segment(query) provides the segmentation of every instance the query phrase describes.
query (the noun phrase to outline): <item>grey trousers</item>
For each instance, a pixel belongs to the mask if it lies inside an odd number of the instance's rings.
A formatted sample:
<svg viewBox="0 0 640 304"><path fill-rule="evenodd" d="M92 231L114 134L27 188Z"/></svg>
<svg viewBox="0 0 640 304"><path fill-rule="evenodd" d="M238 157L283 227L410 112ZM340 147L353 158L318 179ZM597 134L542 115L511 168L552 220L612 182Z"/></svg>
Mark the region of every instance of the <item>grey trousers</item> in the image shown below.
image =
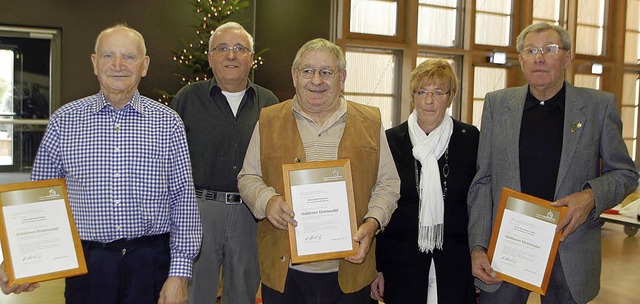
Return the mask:
<svg viewBox="0 0 640 304"><path fill-rule="evenodd" d="M254 303L260 280L257 252L257 223L252 214L244 204L228 205L222 202L201 199L198 200L203 232L203 236L200 253L194 264L193 276L189 286L189 303L196 304L215 304L217 295L220 274L222 270L222 303L227 304L239 303L244 304Z"/></svg>

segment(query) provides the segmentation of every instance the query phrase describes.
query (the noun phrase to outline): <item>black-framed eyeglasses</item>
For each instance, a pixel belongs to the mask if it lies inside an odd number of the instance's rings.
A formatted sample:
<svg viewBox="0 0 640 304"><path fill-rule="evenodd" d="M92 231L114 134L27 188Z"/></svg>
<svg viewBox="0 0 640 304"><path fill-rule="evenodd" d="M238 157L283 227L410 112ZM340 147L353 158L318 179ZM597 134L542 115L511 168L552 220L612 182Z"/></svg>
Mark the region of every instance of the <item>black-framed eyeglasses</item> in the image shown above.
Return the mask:
<svg viewBox="0 0 640 304"><path fill-rule="evenodd" d="M565 48L563 48L556 44L552 44L539 48L535 48L531 47L522 49L520 52L520 54L526 57L534 57L539 53L542 55L554 55L558 54L560 50Z"/></svg>
<svg viewBox="0 0 640 304"><path fill-rule="evenodd" d="M306 79L310 79L313 78L316 72L317 71L322 79L327 80L333 79L338 72L331 69L325 68L320 69L318 70L314 68L301 68L303 69L298 69L298 71L302 78Z"/></svg>
<svg viewBox="0 0 640 304"><path fill-rule="evenodd" d="M252 52L246 47L241 45L237 45L233 46L221 45L223 46L218 46L214 48L213 49L214 52L221 55L223 54L227 54L231 51L238 55L244 55Z"/></svg>
<svg viewBox="0 0 640 304"><path fill-rule="evenodd" d="M414 97L417 98L426 98L430 94L435 98L439 99L443 98L451 92L449 91L445 91L439 90L429 91L422 89L421 89L414 93Z"/></svg>

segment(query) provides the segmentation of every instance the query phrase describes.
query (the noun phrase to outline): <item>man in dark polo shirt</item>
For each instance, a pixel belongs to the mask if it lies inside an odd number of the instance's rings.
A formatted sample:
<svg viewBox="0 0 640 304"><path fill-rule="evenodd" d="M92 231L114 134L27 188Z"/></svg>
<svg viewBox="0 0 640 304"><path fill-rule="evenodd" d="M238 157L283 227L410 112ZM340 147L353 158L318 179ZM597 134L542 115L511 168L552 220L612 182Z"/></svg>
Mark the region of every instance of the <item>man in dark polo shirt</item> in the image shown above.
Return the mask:
<svg viewBox="0 0 640 304"><path fill-rule="evenodd" d="M562 230L561 241L552 272L546 295L541 297L542 303L586 303L598 294L600 286L601 252L599 215L605 210L615 206L637 187L638 176L621 135L622 124L616 100L612 94L590 89L574 87L564 80L565 70L572 60L571 39L564 28L544 23L528 26L517 38L517 49L522 70L527 81L527 85L488 93L485 98L477 163L478 170L468 194L469 224L469 238L472 260L472 271L481 290L480 299L481 303L527 303L529 291L496 278L486 255L502 188L506 187L554 202L553 206L565 206L567 210L566 218L557 225Z"/></svg>
<svg viewBox="0 0 640 304"><path fill-rule="evenodd" d="M222 297L224 303L255 303L255 297L260 280L257 256L256 221L238 194L237 176L241 169L246 150L261 108L278 103L276 96L270 91L251 82L248 76L253 61L254 45L252 36L238 23L228 22L218 27L212 35L209 42L208 60L214 74L214 79L194 83L186 86L179 91L171 103L171 107L178 112L184 121L193 169L193 175L203 228L203 239L200 254L194 265L193 277L189 289L189 303L215 303L221 266L223 270L222 278L224 285Z"/></svg>

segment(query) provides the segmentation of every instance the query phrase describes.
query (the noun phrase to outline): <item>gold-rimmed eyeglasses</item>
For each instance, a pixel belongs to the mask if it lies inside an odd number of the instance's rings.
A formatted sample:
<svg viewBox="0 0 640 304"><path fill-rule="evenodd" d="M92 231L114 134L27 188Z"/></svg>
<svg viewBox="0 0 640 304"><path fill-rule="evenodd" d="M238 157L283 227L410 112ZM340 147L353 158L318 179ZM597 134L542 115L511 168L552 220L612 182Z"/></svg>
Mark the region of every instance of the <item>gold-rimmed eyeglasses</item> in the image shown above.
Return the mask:
<svg viewBox="0 0 640 304"><path fill-rule="evenodd" d="M443 98L450 93L449 91L445 91L439 90L429 91L422 89L421 89L414 93L414 98L419 98L423 99L428 97L427 96L431 95L436 99L441 99Z"/></svg>
<svg viewBox="0 0 640 304"><path fill-rule="evenodd" d="M305 79L312 79L317 71L322 79L324 80L328 80L333 79L338 72L331 69L325 68L320 69L310 68L300 68L302 69L298 69L298 71L301 77Z"/></svg>
<svg viewBox="0 0 640 304"><path fill-rule="evenodd" d="M525 48L520 51L520 54L524 56L525 57L530 57L528 58L534 57L539 53L542 55L554 55L558 54L561 49L565 49L556 44L552 44L543 47L537 48L531 47Z"/></svg>
<svg viewBox="0 0 640 304"><path fill-rule="evenodd" d="M220 55L225 55L232 51L234 53L238 55L245 55L252 52L247 47L240 45L230 46L224 45L214 47L212 51Z"/></svg>

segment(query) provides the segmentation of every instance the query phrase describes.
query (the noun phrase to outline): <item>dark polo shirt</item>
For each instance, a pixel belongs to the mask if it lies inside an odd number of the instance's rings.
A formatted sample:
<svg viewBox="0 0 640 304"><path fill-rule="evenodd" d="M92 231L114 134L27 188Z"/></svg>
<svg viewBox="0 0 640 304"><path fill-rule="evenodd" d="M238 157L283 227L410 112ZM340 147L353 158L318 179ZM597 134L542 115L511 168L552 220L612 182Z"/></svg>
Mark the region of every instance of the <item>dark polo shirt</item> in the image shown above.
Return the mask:
<svg viewBox="0 0 640 304"><path fill-rule="evenodd" d="M525 193L551 201L555 200L555 191L562 149L565 102L565 85L557 94L548 100L542 102L534 97L529 90L525 103L520 132L519 148L521 191Z"/></svg>
<svg viewBox="0 0 640 304"><path fill-rule="evenodd" d="M227 192L238 192L237 181L237 176L242 166L247 147L262 108L271 105L278 103L278 99L271 91L249 81L245 94L241 102L236 116L234 116L226 98L214 79L190 84L182 88L173 99L170 105L181 117L184 123L192 163L194 184L197 189L204 189Z"/></svg>

